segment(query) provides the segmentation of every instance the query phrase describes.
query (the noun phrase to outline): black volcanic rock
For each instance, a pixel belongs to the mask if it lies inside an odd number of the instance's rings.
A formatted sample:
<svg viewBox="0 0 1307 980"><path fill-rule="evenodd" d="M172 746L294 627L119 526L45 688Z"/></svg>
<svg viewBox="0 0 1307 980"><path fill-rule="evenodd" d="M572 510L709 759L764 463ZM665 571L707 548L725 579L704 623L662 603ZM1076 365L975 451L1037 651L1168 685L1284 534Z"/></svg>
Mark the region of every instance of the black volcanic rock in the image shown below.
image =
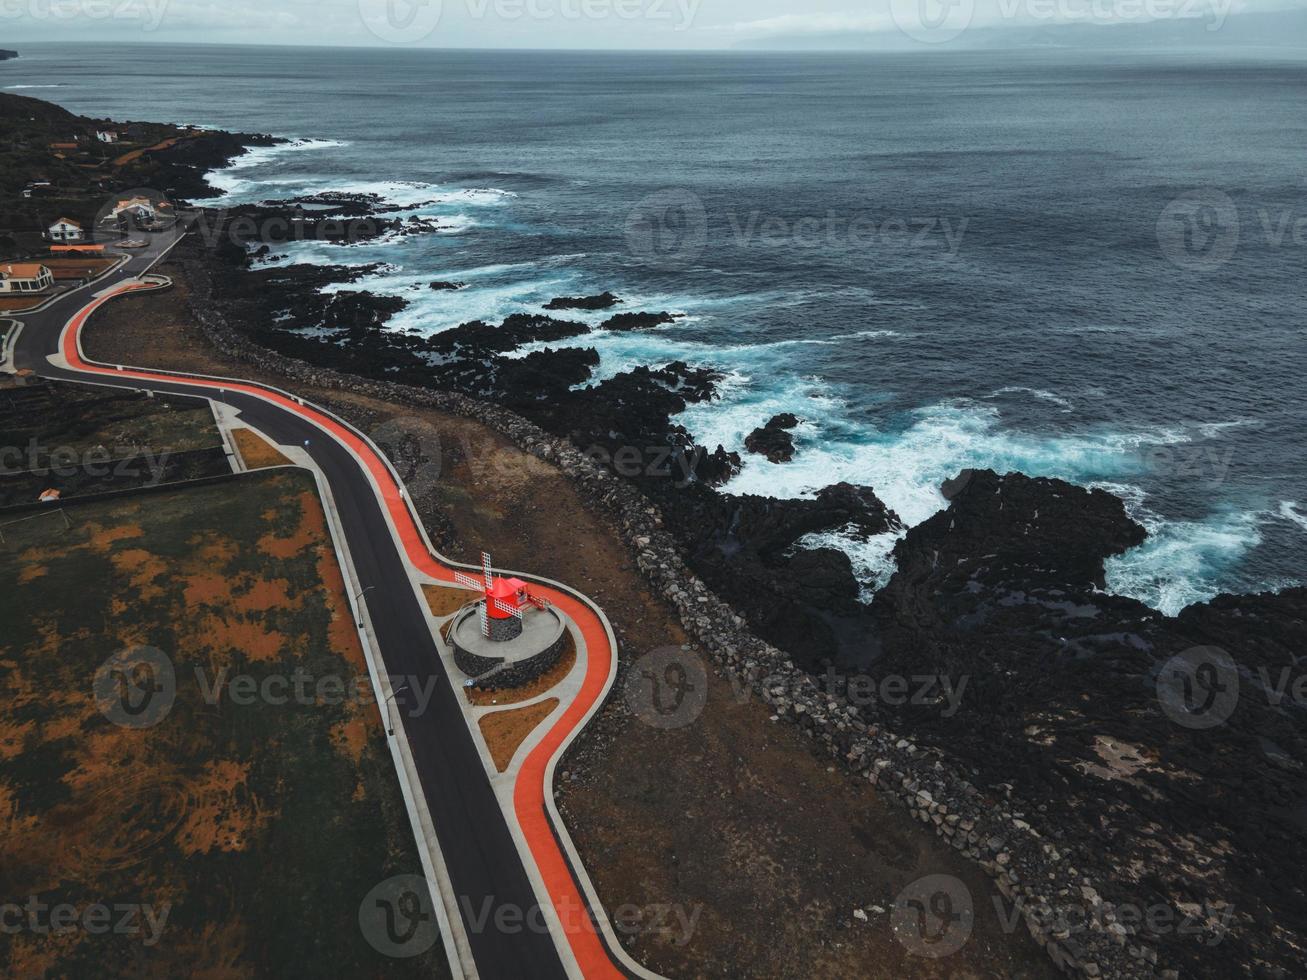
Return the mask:
<svg viewBox="0 0 1307 980"><path fill-rule="evenodd" d="M640 312L627 312L617 314L607 320L601 325L601 329L621 332L651 329L663 324L674 322L676 318L673 314L665 312L656 313Z"/></svg>
<svg viewBox="0 0 1307 980"><path fill-rule="evenodd" d="M1300 654L1307 640L1307 588L1257 596L1223 596L1169 618L1133 599L1102 592L1105 560L1146 539L1115 497L1057 481L974 471L946 509L907 533L894 552L899 569L872 603L881 652L875 675L936 675L966 686L953 714L930 702L873 706L862 713L962 759L982 788L1010 784L1023 800L1039 802L1047 826L1059 828L1065 858L1102 883L1104 901L1127 901L1130 891L1112 894L1113 886L1128 887L1173 908L1198 900L1233 905L1232 935L1213 947L1176 934L1148 937L1163 960L1189 974L1232 975L1260 957L1292 971L1260 922L1269 917L1307 927L1307 897L1296 875L1278 870L1305 858L1302 814L1307 813L1307 707L1276 696L1305 676ZM1205 728L1178 720L1164 706L1165 685L1193 692L1200 711L1204 692L1238 688L1228 716ZM1172 658L1182 654L1210 662L1184 684ZM1233 666L1223 680L1210 660L1214 648Z"/></svg>
<svg viewBox="0 0 1307 980"><path fill-rule="evenodd" d="M582 297L559 297L551 300L547 303L545 308L549 310L563 310L570 309L594 311L607 309L621 302L620 298L607 291L596 296Z"/></svg>
<svg viewBox="0 0 1307 980"><path fill-rule="evenodd" d="M795 452L793 437L790 431L799 424L799 420L794 414L785 413L774 416L765 426L754 429L745 439L745 447L748 452L764 456L773 463L787 462L792 460Z"/></svg>
<svg viewBox="0 0 1307 980"><path fill-rule="evenodd" d="M465 288L467 284L462 282L450 281L434 281L429 284L429 288L436 291L457 290Z"/></svg>
<svg viewBox="0 0 1307 980"><path fill-rule="evenodd" d="M807 534L834 530L860 538L902 529L898 516L881 502L870 487L840 483L821 489L814 499L785 499L715 492L697 484L674 494L657 486L646 486L646 492L657 499L667 524L685 540L691 564L707 583L744 614L756 632L789 652L802 665L818 671L825 663L865 661L873 647L870 613L859 597L859 587L847 555L831 549L808 549L795 546Z"/></svg>
<svg viewBox="0 0 1307 980"><path fill-rule="evenodd" d="M515 314L506 318L501 325L495 326L479 321L472 321L434 335L429 342L430 349L446 354L460 352L465 356L474 356L511 351L528 343L541 341L550 342L581 336L590 332L590 328L582 323L529 314Z"/></svg>
<svg viewBox="0 0 1307 980"><path fill-rule="evenodd" d="M0 61L15 59L19 57L18 51L6 50L0 49Z"/></svg>

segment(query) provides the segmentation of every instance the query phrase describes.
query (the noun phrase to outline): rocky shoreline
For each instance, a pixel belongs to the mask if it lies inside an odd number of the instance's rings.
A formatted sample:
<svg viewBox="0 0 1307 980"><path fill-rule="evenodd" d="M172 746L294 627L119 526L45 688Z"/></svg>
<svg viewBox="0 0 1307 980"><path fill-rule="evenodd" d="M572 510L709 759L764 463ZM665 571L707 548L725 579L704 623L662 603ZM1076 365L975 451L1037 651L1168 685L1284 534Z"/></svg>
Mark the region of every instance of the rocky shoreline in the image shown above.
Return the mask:
<svg viewBox="0 0 1307 980"><path fill-rule="evenodd" d="M438 233L437 223L390 218L395 209L367 196L321 195L313 198L198 213L196 230L172 254L189 281L194 317L221 353L291 380L435 408L486 423L527 452L557 465L620 533L652 588L675 606L687 632L720 670L808 734L815 744L985 869L1056 964L1082 976L1292 975L1307 933L1307 897L1295 876L1307 795L1307 743L1301 735L1304 679L1296 654L1307 640L1307 590L1219 598L1171 618L1103 590L1103 561L1145 539L1118 499L1057 481L966 471L942 488L949 507L909 530L868 486L834 485L809 500L778 500L717 490L743 463L737 454L701 445L673 418L688 405L714 398L721 374L681 363L642 367L587 386L599 355L591 348L551 349L551 343L585 337L592 328L565 317L568 310L612 310L602 330L652 329L674 318L668 313L624 309L614 294L556 298L548 315L518 314L497 325L476 321L430 336L386 330L407 300L352 288L370 269L255 263L291 241L314 240L341 247L389 235ZM272 138L211 135L169 148L153 164L179 196L210 197L203 173ZM825 530L860 536L895 532L897 572L869 605L843 552L796 546L804 535ZM1173 676L1219 694L1213 676L1244 691L1217 726L1198 727L1166 697ZM781 416L751 434L749 450L781 461L793 455L795 418ZM430 289L458 289L462 283L432 282Z"/></svg>
<svg viewBox="0 0 1307 980"><path fill-rule="evenodd" d="M578 399L569 387L587 378L592 351L547 351L516 359L502 356L520 343L584 335L584 325L524 314L497 327L474 323L427 338L384 336L377 318L366 316L335 345L264 327L237 328L227 319L224 292L233 276L249 275L193 250L178 255L192 285L195 317L222 352L294 380L440 409L487 423L523 449L560 467L623 535L647 581L676 607L687 630L716 665L810 735L817 744L987 870L1056 964L1082 976L1174 976L1214 966L1231 975L1288 976L1305 929L1303 892L1279 855L1300 853L1295 814L1303 801L1305 746L1288 713L1263 698L1243 698L1227 725L1208 733L1177 724L1163 711L1158 679L1171 657L1205 643L1225 645L1247 669L1297 670L1292 650L1307 638L1307 590L1215 600L1172 619L1102 590L1102 561L1145 537L1116 498L1055 481L979 472L951 481L949 509L905 533L895 552L899 570L867 609L843 554L792 548L810 530L848 527L871 535L902 526L869 488L840 485L807 502L735 496L710 489L740 464L720 448L710 454L667 420L686 402L712 396L713 374L675 365L618 376ZM855 674L835 656L794 656L765 634L806 642L816 627L860 641ZM619 470L619 452L643 445L671 446L667 462L682 479ZM932 692L903 699L862 697L865 679L934 678ZM1259 800L1255 822L1240 807L1250 797Z"/></svg>

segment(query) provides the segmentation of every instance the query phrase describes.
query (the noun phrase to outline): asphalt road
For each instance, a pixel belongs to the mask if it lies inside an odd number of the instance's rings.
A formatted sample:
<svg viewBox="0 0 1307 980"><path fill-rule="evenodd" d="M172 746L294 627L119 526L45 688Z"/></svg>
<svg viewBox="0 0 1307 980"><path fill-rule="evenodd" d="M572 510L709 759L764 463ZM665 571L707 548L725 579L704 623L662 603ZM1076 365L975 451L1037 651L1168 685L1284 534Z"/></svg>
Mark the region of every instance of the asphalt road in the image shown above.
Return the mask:
<svg viewBox="0 0 1307 980"><path fill-rule="evenodd" d="M495 913L503 907L508 923L519 923L538 903L502 811L489 782L457 699L461 697L444 672L426 619L373 488L356 457L302 416L249 395L228 391L223 400L239 411L241 419L283 444L303 446L325 476L330 487L364 595L376 640L389 675L419 678L424 689L434 678L435 692L425 712L413 718L401 693L392 701L410 746L479 974L484 979L566 977L554 937L543 931L515 927L497 931ZM148 271L162 247L156 244L106 279L57 300L49 309L19 317L25 326L15 349L15 364L46 378L113 384L113 377L54 367L45 358L57 352L62 328L98 291ZM176 382L130 379L122 387L213 398L213 389Z"/></svg>

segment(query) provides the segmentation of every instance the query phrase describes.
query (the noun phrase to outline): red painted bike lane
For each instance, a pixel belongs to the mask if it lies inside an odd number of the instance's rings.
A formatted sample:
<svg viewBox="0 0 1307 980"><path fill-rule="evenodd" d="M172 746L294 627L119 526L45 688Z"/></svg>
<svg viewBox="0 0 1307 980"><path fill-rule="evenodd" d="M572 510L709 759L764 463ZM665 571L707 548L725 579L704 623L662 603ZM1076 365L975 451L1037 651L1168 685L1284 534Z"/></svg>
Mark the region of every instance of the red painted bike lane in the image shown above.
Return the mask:
<svg viewBox="0 0 1307 980"><path fill-rule="evenodd" d="M576 698L524 760L513 788L514 814L582 974L588 978L616 978L628 975L613 963L558 842L546 808L546 779L551 762L603 696L616 654L604 623L585 602L545 584L532 590L551 602L580 628L586 647L586 673ZM443 582L453 583L453 570L430 552L391 470L364 438L326 414L281 393L256 384L126 368L121 370L82 359L79 334L92 313L110 300L131 292L158 288L148 283L130 282L98 296L76 313L65 328L59 345L69 367L90 374L184 384L199 388L221 389L253 395L303 417L347 446L367 469L382 498L407 559L417 569Z"/></svg>

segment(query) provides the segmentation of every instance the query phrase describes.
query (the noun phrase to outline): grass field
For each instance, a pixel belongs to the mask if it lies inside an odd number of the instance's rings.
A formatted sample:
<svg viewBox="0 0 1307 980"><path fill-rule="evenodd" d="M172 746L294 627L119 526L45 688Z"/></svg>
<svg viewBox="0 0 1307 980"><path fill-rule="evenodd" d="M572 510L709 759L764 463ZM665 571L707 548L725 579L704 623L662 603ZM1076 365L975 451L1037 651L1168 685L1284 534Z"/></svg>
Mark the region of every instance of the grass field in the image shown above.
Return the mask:
<svg viewBox="0 0 1307 980"><path fill-rule="evenodd" d="M5 528L0 563L0 905L136 906L153 911L154 928L91 930L88 917L66 931L0 930L0 976L439 976L447 974L440 942L407 959L382 955L360 928L360 908L374 888L394 876L423 873L312 478L305 472L281 471L244 477L237 483L69 508L70 528L54 513ZM152 672L117 679L100 668L118 653L142 648L160 650ZM268 681L308 676L303 699ZM126 699L140 714L123 713L128 682L149 697ZM248 698L247 682L273 694Z"/></svg>
<svg viewBox="0 0 1307 980"><path fill-rule="evenodd" d="M50 383L0 391L0 446L8 450L2 465L8 470L48 465L52 451L81 453L101 446L111 451L115 458L142 453L179 453L222 445L211 410L205 402L192 399L150 398L140 392L81 385Z"/></svg>

